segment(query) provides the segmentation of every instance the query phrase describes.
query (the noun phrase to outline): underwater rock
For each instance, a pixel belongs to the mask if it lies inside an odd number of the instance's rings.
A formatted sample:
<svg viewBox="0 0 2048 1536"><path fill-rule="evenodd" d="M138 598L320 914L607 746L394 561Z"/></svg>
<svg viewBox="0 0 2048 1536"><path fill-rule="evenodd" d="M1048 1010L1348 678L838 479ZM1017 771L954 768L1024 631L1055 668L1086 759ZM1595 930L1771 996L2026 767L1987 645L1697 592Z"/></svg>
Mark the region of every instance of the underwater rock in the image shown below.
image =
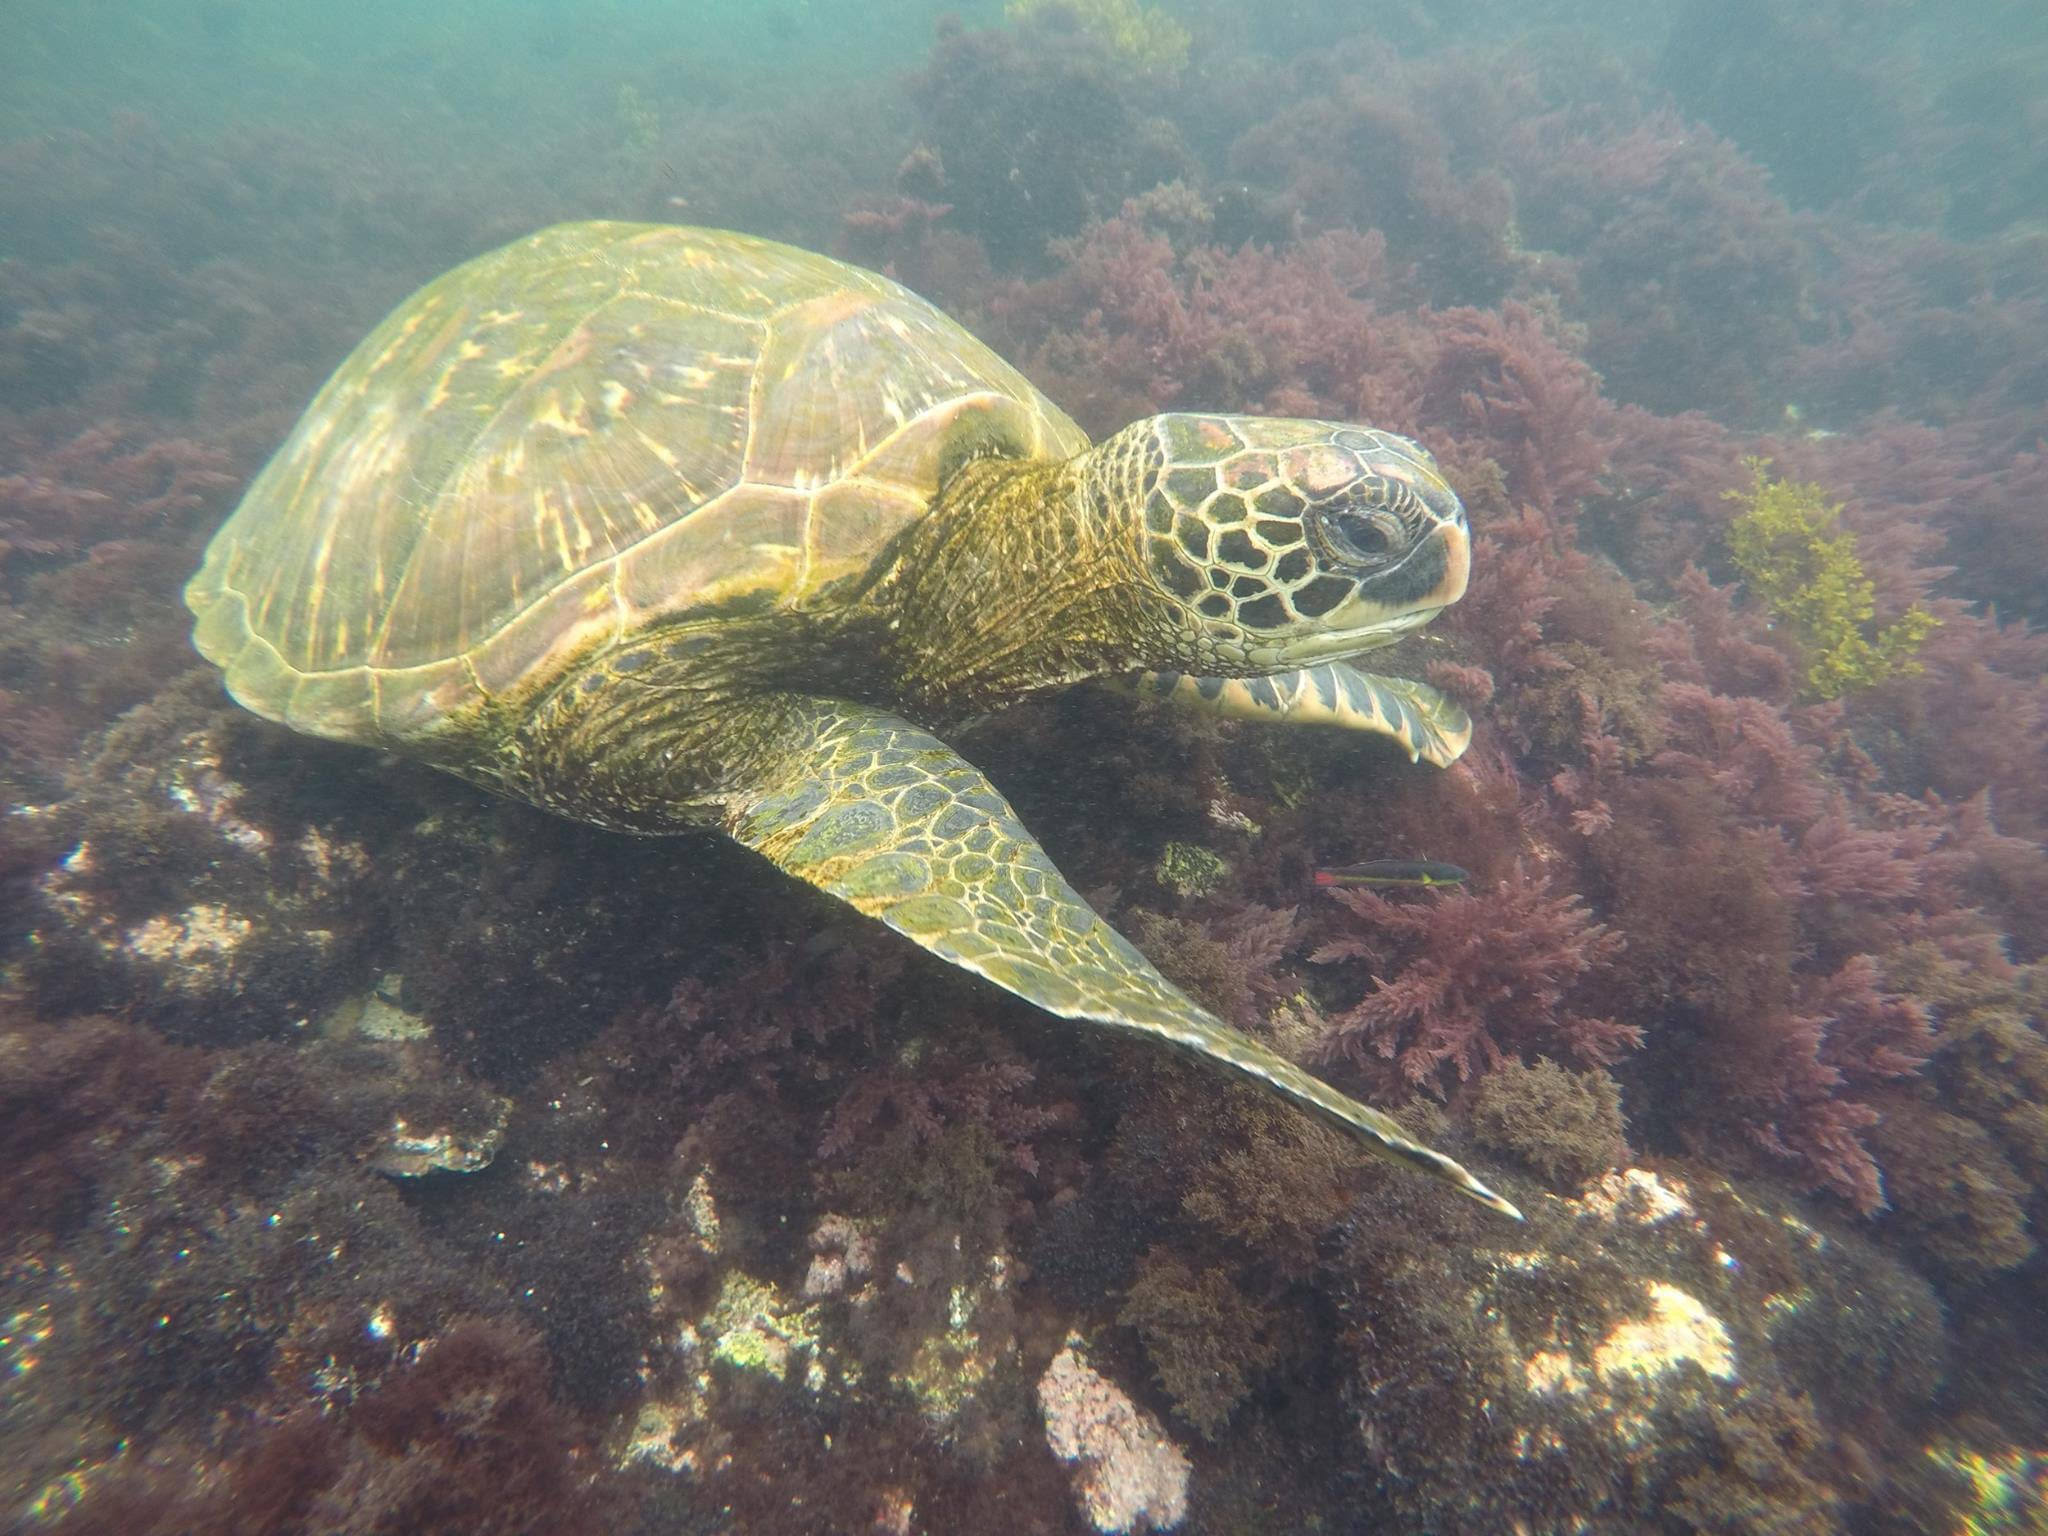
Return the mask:
<svg viewBox="0 0 2048 1536"><path fill-rule="evenodd" d="M1093 1529L1111 1536L1135 1532L1175 1530L1186 1516L1190 1464L1184 1451L1168 1437L1158 1419L1087 1362L1079 1337L1071 1335L1040 1378L1037 1389L1048 1444L1055 1455L1075 1466L1074 1492Z"/></svg>
<svg viewBox="0 0 2048 1536"><path fill-rule="evenodd" d="M1198 844L1173 840L1165 846L1155 870L1155 876L1162 886L1183 899L1190 899L1211 893L1229 877L1231 867L1221 856Z"/></svg>
<svg viewBox="0 0 2048 1536"><path fill-rule="evenodd" d="M1475 1099L1471 1130L1480 1144L1514 1157L1543 1176L1547 1182L1565 1192L1576 1191L1626 1157L1620 1089L1612 1077L1599 1069L1573 1074L1548 1058L1539 1058L1531 1067L1510 1058L1485 1075Z"/></svg>
<svg viewBox="0 0 2048 1536"><path fill-rule="evenodd" d="M791 1379L793 1370L812 1392L823 1388L827 1375L818 1358L821 1351L814 1309L801 1306L773 1285L734 1269L727 1272L714 1308L696 1325L694 1340L684 1334L683 1345L686 1354L708 1349L710 1357L740 1371L761 1373L782 1382Z"/></svg>
<svg viewBox="0 0 2048 1536"><path fill-rule="evenodd" d="M640 1375L644 1388L637 1411L613 1445L613 1460L622 1468L638 1463L693 1477L723 1472L731 1464L727 1425L764 1402L775 1416L797 1419L823 1392L841 1393L860 1376L858 1367L842 1361L821 1330L822 1306L740 1266L730 1251L735 1242L705 1173L699 1169L671 1199L673 1221L642 1257L650 1281L647 1296L656 1332L644 1342Z"/></svg>
<svg viewBox="0 0 2048 1536"><path fill-rule="evenodd" d="M1945 1441L1929 1447L1924 1453L1932 1469L1958 1486L1960 1522L1953 1528L1964 1536L2028 1536L2042 1529L2043 1512L2048 1509L2048 1451L2001 1444L1988 1449Z"/></svg>
<svg viewBox="0 0 2048 1536"><path fill-rule="evenodd" d="M36 882L28 904L30 926L18 971L40 1013L114 1011L140 1015L176 1039L214 1043L287 1034L343 989L365 920L359 904L371 878L369 853L347 833L283 806L273 792L251 792L234 765L243 727L216 711L209 717L187 689L172 689L113 728L71 798L42 812L65 826L68 852Z"/></svg>
<svg viewBox="0 0 2048 1536"><path fill-rule="evenodd" d="M390 1137L384 1148L370 1159L376 1170L399 1177L417 1177L439 1170L465 1173L479 1171L491 1163L502 1135L502 1122L489 1128L482 1137L472 1138L451 1130L423 1130L402 1119L394 1121Z"/></svg>
<svg viewBox="0 0 2048 1536"><path fill-rule="evenodd" d="M1941 1314L1931 1291L1852 1234L1822 1231L1795 1204L1761 1186L1736 1186L1700 1168L1661 1166L1611 1170L1577 1198L1535 1195L1517 1246L1448 1229L1397 1191L1368 1197L1345 1249L1357 1286L1348 1304L1356 1361L1348 1394L1381 1492L1396 1511L1438 1533L1498 1532L1523 1519L1530 1529L1634 1533L1679 1515L1699 1529L1764 1529L1765 1525L1699 1523L1705 1510L1772 1509L1786 1531L1825 1531L1836 1506L1871 1497L1885 1452L1910 1446L1913 1420L1940 1380ZM1854 1330L1828 1321L1868 1291ZM1761 1436L1778 1449L1770 1458L1745 1457L1738 1448Z"/></svg>
<svg viewBox="0 0 2048 1536"><path fill-rule="evenodd" d="M1626 1277L1605 1300L1612 1313L1602 1328L1573 1327L1556 1316L1544 1338L1515 1340L1525 1386L1535 1395L1600 1433L1633 1448L1646 1443L1656 1416L1696 1406L1741 1379L1731 1331L1717 1309L1729 1305L1720 1288L1637 1274ZM1564 1202L1579 1222L1655 1241L1671 1257L1707 1237L1683 1179L1665 1180L1646 1168L1612 1171L1577 1200ZM1560 1261L1557 1255L1535 1253L1508 1258L1507 1273L1536 1273ZM1715 1245L1713 1263L1735 1270L1741 1262ZM1665 1230L1687 1236L1670 1242L1661 1238ZM1517 1438L1518 1454L1533 1442Z"/></svg>
<svg viewBox="0 0 2048 1536"><path fill-rule="evenodd" d="M1012 1266L1004 1253L989 1254L982 1279L948 1286L944 1324L918 1340L907 1365L891 1374L891 1384L910 1394L928 1425L977 1445L989 1438L987 1420L1001 1408L991 1402L1006 1367L1014 1365L1016 1354L1008 1295ZM906 1268L899 1267L897 1281L905 1286L914 1283Z"/></svg>
<svg viewBox="0 0 2048 1536"><path fill-rule="evenodd" d="M801 1293L808 1301L843 1293L851 1281L859 1292L875 1264L875 1239L867 1225L841 1214L828 1214L820 1218L809 1239L813 1255Z"/></svg>
<svg viewBox="0 0 2048 1536"><path fill-rule="evenodd" d="M342 1003L322 1025L326 1040L308 1050L333 1054L343 1059L343 1098L352 1114L387 1127L381 1142L367 1153L366 1162L376 1171L400 1178L420 1177L436 1171L471 1173L490 1166L501 1146L513 1101L472 1081L450 1065L431 1044L428 1021L400 1006L403 977L388 972L368 995Z"/></svg>

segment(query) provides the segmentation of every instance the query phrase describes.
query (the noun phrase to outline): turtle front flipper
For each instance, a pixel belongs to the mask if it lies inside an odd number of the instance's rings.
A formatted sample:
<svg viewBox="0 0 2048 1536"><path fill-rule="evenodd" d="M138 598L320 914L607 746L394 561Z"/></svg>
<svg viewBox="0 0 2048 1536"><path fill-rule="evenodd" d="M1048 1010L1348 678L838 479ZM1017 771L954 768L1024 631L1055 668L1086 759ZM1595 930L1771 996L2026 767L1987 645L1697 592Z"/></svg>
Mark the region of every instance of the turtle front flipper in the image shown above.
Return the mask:
<svg viewBox="0 0 2048 1536"><path fill-rule="evenodd" d="M1201 677L1173 671L1139 673L1119 685L1130 691L1157 696L1218 715L1293 724L1319 724L1389 736L1401 744L1412 759L1447 767L1462 755L1471 740L1472 722L1464 709L1428 685L1405 678L1364 673L1340 661L1289 672L1246 678Z"/></svg>
<svg viewBox="0 0 2048 1536"><path fill-rule="evenodd" d="M724 824L730 834L785 870L852 904L937 954L1056 1014L1154 1035L1267 1085L1387 1156L1446 1180L1474 1199L1513 1217L1520 1213L1455 1161L1412 1140L1395 1120L1340 1093L1195 1005L1078 897L991 783L939 739L895 716L836 701L784 698L755 705L773 713L753 790L730 796Z"/></svg>

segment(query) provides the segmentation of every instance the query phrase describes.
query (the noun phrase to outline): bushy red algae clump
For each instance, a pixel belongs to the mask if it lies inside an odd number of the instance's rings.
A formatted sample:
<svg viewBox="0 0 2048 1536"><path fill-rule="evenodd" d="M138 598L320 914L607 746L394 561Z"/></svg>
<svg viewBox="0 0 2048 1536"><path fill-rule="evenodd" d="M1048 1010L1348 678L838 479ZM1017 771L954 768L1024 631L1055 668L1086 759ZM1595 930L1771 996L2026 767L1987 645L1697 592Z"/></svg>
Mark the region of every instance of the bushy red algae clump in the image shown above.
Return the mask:
<svg viewBox="0 0 2048 1536"><path fill-rule="evenodd" d="M1330 928L1310 958L1320 964L1363 961L1373 980L1361 1000L1329 1016L1319 1051L1326 1060L1342 1059L1376 1073L1378 1094L1395 1099L1416 1088L1442 1095L1506 1060L1551 1056L1590 1066L1611 1065L1642 1040L1640 1027L1580 1013L1571 1005L1574 992L1614 964L1625 946L1622 936L1591 920L1579 897L1553 894L1517 864L1509 878L1481 891L1452 890L1433 900L1401 901L1366 890L1335 890L1329 895L1357 921Z"/></svg>

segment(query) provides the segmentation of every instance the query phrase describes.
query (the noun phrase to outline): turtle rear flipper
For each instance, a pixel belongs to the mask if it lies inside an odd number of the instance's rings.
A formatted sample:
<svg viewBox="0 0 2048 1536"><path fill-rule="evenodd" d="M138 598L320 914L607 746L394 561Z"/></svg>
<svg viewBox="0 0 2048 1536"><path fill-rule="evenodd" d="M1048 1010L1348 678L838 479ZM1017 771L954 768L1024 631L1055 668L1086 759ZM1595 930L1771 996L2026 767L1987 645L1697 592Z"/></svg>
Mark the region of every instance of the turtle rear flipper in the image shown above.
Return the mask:
<svg viewBox="0 0 2048 1536"><path fill-rule="evenodd" d="M1078 897L993 785L938 738L889 714L835 701L785 698L756 704L780 717L767 734L778 745L760 757L759 784L729 801L726 831L785 870L877 918L925 948L1058 1015L1154 1035L1263 1083L1331 1122L1382 1155L1435 1175L1496 1210L1519 1218L1515 1208L1451 1159L1416 1142L1391 1118L1348 1098L1195 1005Z"/></svg>
<svg viewBox="0 0 2048 1536"><path fill-rule="evenodd" d="M1407 751L1411 761L1425 760L1438 767L1447 767L1461 756L1471 740L1472 722L1465 710L1432 687L1406 678L1366 673L1339 661L1288 672L1244 678L1201 677L1179 672L1142 672L1116 685L1126 690L1166 698L1184 706L1223 716L1290 724L1327 725L1391 737Z"/></svg>

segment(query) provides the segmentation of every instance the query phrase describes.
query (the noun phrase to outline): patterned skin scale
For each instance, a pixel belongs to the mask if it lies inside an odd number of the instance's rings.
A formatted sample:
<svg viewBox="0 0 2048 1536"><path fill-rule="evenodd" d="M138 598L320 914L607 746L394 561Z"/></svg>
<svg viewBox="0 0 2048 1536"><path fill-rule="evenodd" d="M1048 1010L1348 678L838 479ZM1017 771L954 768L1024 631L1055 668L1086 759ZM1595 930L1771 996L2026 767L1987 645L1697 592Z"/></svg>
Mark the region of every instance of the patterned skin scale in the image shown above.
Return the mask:
<svg viewBox="0 0 2048 1536"><path fill-rule="evenodd" d="M1353 672L1341 659L1392 642L1463 594L1470 553L1462 509L1425 452L1405 439L1341 424L1185 414L1140 421L1095 447L1031 385L942 314L885 279L806 252L720 231L585 223L558 227L455 269L400 307L340 369L217 537L187 591L198 644L245 706L306 732L392 747L549 810L622 831L660 834L711 825L930 950L1057 1014L1158 1037L1269 1086L1363 1142L1512 1216L1515 1209L1459 1165L1194 1005L1079 898L990 783L934 733L1029 693L1099 677L1227 713L1377 731L1440 763L1461 751L1470 722L1422 685Z"/></svg>

